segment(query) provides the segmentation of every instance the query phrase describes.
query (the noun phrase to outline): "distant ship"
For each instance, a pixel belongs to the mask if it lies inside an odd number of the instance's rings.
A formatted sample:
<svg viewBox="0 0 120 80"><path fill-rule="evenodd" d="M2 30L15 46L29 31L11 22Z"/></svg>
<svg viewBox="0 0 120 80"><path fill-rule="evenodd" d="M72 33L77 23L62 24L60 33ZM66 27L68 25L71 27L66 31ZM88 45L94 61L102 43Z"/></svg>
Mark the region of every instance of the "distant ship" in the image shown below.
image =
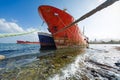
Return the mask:
<svg viewBox="0 0 120 80"><path fill-rule="evenodd" d="M35 42L27 41L17 40L17 44L40 44L40 42Z"/></svg>
<svg viewBox="0 0 120 80"><path fill-rule="evenodd" d="M39 13L43 19L47 24L48 26L48 31L52 34L50 35L49 33L49 35L46 33L38 33L39 38L40 42L40 43L44 43L39 45L41 45L41 49L53 49L51 48L55 49L64 48L78 46L86 46L87 42L86 44L86 39L82 33L81 32L77 24L73 25L73 27L71 27L63 31L56 34L56 32L57 32L71 23L74 22L74 18L69 14L66 11L62 10L59 9L51 6L45 5L43 5L38 8Z"/></svg>

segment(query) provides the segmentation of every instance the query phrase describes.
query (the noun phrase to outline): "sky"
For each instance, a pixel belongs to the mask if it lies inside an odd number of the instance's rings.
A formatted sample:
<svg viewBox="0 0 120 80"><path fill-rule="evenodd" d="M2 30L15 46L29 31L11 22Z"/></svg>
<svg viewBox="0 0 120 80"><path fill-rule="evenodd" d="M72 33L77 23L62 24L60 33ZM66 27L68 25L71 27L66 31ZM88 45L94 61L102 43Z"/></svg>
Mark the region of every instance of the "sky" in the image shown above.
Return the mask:
<svg viewBox="0 0 120 80"><path fill-rule="evenodd" d="M0 34L11 33L20 33L35 30L43 31L47 32L47 26L46 24L42 25L43 20L40 17L38 11L38 7L41 5L50 5L61 9L65 9L66 8L68 13L72 15L75 19L77 19L86 13L90 11L105 1L106 0L0 0ZM108 40L112 39L116 40L120 40L120 1L117 1L112 5L98 12L86 19L78 23L80 29L82 32L83 27L85 27L85 35L89 37L89 40L95 40L93 39L102 40ZM10 37L0 38L0 42L3 43L13 43L17 41L15 40L21 40L34 41L38 41L38 39L37 32L34 33L20 36Z"/></svg>

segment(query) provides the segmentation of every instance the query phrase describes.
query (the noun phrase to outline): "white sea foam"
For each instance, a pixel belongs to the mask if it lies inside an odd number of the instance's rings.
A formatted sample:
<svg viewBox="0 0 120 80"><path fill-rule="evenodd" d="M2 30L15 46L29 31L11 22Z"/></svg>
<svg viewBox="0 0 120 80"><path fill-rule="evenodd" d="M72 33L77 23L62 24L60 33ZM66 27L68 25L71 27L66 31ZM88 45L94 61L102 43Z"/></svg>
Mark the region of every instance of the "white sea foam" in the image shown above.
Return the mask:
<svg viewBox="0 0 120 80"><path fill-rule="evenodd" d="M61 80L76 79L74 80L86 79L93 80L98 79L102 80L104 79L108 80L108 76L110 80L111 79L117 79L119 80L120 78L120 72L116 70L120 70L120 67L119 67L114 64L120 61L120 51L116 50L115 47L120 47L120 45L90 45L90 49L87 49L85 54L80 55L76 58L74 62L70 64L66 67L62 69L61 68L61 73L53 75L53 77L50 77L47 79L52 80ZM94 70L97 72L94 74L90 71L92 71ZM96 63L89 62L89 60L91 60ZM97 74L97 77L93 75ZM99 64L94 64L97 63ZM107 76L104 75L106 74ZM103 77L104 76L106 77ZM115 77L112 77L113 76Z"/></svg>

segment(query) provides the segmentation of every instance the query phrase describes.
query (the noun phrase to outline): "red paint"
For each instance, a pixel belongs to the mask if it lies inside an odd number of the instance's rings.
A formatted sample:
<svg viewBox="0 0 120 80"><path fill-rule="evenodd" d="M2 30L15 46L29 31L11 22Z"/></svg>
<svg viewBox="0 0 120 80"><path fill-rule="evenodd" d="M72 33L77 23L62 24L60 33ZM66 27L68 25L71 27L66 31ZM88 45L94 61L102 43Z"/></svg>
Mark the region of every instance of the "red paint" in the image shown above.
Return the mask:
<svg viewBox="0 0 120 80"><path fill-rule="evenodd" d="M85 45L86 43L86 41L85 41L83 36L77 24L76 24L71 27L67 29L62 32L60 32L54 35L53 34L60 30L71 23L74 22L74 18L69 14L63 10L61 10L57 8L51 6L45 5L41 6L38 8L38 11L40 15L47 24L48 26L49 31L50 31L53 36L55 43L57 47L58 48L71 46L78 45Z"/></svg>
<svg viewBox="0 0 120 80"><path fill-rule="evenodd" d="M17 40L17 44L41 44L39 42L35 42L25 41Z"/></svg>

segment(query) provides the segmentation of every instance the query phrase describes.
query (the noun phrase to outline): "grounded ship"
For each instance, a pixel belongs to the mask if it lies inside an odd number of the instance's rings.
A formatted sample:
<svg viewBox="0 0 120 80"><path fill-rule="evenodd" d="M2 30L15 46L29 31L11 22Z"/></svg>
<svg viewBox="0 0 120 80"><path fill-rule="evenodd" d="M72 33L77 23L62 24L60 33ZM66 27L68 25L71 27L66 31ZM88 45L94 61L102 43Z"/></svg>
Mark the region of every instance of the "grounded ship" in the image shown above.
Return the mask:
<svg viewBox="0 0 120 80"><path fill-rule="evenodd" d="M55 33L68 25L73 22L74 22L74 18L64 10L61 10L57 8L51 6L45 5L41 6L40 6L38 10L39 12L39 13L45 22L47 23L49 32L52 34L50 35L49 33L49 35L46 33L38 33L39 38L41 45L41 49L53 49L64 48L68 47L81 46L85 46L87 44L86 41L85 37L83 35L79 29L77 25L78 24L73 25L73 27L67 29L62 32L60 32L56 34Z"/></svg>
<svg viewBox="0 0 120 80"><path fill-rule="evenodd" d="M17 40L17 44L40 44L40 42L35 42L27 41Z"/></svg>
<svg viewBox="0 0 120 80"><path fill-rule="evenodd" d="M48 31L52 34L49 34L49 37L47 33L44 34L44 38L43 35L43 33L39 33L38 35L39 37L40 43L42 42L41 46L41 50L44 49L50 49L48 48L52 49L52 48L54 49L70 47L81 46L79 47L83 46L87 46L88 42L88 38L83 35L80 30L77 24L75 24L89 17L99 11L111 5L117 1L120 1L118 0L106 0L106 1L94 9L84 15L76 20L74 20L74 18L64 10L61 10L57 8L51 6L45 5L40 6L38 9L38 11L40 15L47 24L48 26Z"/></svg>

